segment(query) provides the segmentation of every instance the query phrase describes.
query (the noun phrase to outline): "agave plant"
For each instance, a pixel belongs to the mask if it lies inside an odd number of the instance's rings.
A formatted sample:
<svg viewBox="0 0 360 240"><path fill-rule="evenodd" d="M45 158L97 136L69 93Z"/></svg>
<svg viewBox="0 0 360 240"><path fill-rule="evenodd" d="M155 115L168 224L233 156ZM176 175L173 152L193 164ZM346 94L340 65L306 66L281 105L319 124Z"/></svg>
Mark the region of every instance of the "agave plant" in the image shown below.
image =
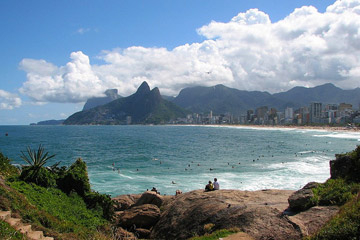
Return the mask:
<svg viewBox="0 0 360 240"><path fill-rule="evenodd" d="M44 147L40 144L37 150L32 150L28 145L27 150L26 154L22 151L21 150L22 155L20 157L31 166L35 168L39 168L43 166L47 161L55 156L55 154L50 156L48 155L49 153L48 152L44 153Z"/></svg>

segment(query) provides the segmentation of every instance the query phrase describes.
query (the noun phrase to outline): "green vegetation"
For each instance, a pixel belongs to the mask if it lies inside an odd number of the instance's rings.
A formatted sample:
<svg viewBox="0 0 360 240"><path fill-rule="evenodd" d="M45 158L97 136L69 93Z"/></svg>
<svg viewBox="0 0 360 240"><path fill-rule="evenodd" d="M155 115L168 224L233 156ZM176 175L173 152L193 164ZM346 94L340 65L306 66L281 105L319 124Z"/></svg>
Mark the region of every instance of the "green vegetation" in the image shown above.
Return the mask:
<svg viewBox="0 0 360 240"><path fill-rule="evenodd" d="M20 233L13 228L7 223L1 220L0 221L0 239L4 239L21 240L25 240L26 238Z"/></svg>
<svg viewBox="0 0 360 240"><path fill-rule="evenodd" d="M68 168L64 167L59 168L55 166L48 168L41 166L37 168L40 170L25 174L19 175L17 168L12 166L9 159L0 154L0 209L5 210L11 210L13 215L32 225L34 229L43 231L45 235L52 236L58 239L111 239L111 224L109 220L112 216L112 202L109 196L101 194L91 191L85 163L80 158ZM15 237L9 239L23 239L23 235L20 235L4 222L0 221L0 239L7 239L10 235ZM68 192L65 192L58 188L58 183L63 184L66 180L75 180L70 184L71 188L67 188ZM31 180L44 178L44 175L50 184L45 184L39 180L39 185ZM33 175L33 177L29 182L25 176ZM25 173L32 166L24 167Z"/></svg>
<svg viewBox="0 0 360 240"><path fill-rule="evenodd" d="M196 236L189 239L190 240L218 240L219 238L223 238L235 233L239 232L239 229L235 228L230 228L232 229L224 229L218 230L214 232L205 234L204 236Z"/></svg>
<svg viewBox="0 0 360 240"><path fill-rule="evenodd" d="M329 179L324 183L313 189L314 197L313 201L318 205L336 205L341 206L353 198L360 190L360 183L347 182L342 179Z"/></svg>
<svg viewBox="0 0 360 240"><path fill-rule="evenodd" d="M2 176L6 178L9 177L14 176L18 174L19 174L19 169L18 169L9 163L12 161L6 157L0 152L0 176Z"/></svg>
<svg viewBox="0 0 360 240"><path fill-rule="evenodd" d="M359 179L360 171L360 145L355 150L345 154L340 154L336 155L337 160L341 160L345 162L347 167L349 168L346 175L340 175L338 174L336 179L330 179L313 189L314 197L313 201L314 201L319 205L336 205L341 206L339 213L336 215L315 234L307 238L309 240L323 240L332 239L336 240L349 239L359 239L360 233L360 183ZM332 164L332 170L337 171L343 169L344 165L341 164L336 167Z"/></svg>

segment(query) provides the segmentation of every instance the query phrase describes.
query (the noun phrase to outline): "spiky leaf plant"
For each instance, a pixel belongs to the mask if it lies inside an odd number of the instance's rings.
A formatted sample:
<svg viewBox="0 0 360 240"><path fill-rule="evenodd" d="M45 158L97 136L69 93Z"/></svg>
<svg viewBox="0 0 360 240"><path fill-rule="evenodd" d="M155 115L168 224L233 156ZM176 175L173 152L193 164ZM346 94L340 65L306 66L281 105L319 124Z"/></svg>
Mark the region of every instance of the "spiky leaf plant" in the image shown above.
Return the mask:
<svg viewBox="0 0 360 240"><path fill-rule="evenodd" d="M20 157L31 166L37 168L39 168L45 165L49 159L53 158L55 155L48 156L49 153L48 152L44 153L44 147L40 144L37 150L37 152L34 148L33 151L28 145L27 150L26 154L22 151L21 150L22 155Z"/></svg>
<svg viewBox="0 0 360 240"><path fill-rule="evenodd" d="M21 174L20 179L26 182L32 182L40 186L46 187L50 187L56 184L56 175L44 167L48 160L54 157L55 155L49 155L49 153L44 151L44 147L40 144L37 150L32 150L29 146L26 152L21 151L22 155L20 156L23 160L29 164L29 166L23 166Z"/></svg>

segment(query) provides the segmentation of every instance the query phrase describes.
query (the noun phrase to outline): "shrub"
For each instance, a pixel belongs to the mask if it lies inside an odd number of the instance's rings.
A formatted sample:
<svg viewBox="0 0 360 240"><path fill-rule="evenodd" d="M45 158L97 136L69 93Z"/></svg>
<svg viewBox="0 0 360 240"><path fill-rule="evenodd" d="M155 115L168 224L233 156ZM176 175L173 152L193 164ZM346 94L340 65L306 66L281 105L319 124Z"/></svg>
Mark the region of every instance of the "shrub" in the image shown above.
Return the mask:
<svg viewBox="0 0 360 240"><path fill-rule="evenodd" d="M100 208L102 212L103 217L108 220L111 220L114 214L114 203L109 195L103 194L93 191L86 193L84 199L86 203L88 208L95 209Z"/></svg>
<svg viewBox="0 0 360 240"><path fill-rule="evenodd" d="M5 176L3 177L8 177L16 175L20 172L19 171L15 166L11 165L11 160L6 157L0 152L0 175Z"/></svg>
<svg viewBox="0 0 360 240"><path fill-rule="evenodd" d="M317 187L312 189L314 194L314 201L319 205L336 205L340 206L344 204L352 198L360 189L360 184L354 183L349 183L344 180L339 178L340 179L331 179L327 180L324 184L319 184Z"/></svg>
<svg viewBox="0 0 360 240"><path fill-rule="evenodd" d="M64 175L59 177L57 181L58 187L64 192L68 194L72 191L74 191L78 194L83 197L85 197L86 193L90 193L90 185L87 170L86 163L80 158L78 158L75 163L70 166L69 169L62 173Z"/></svg>
<svg viewBox="0 0 360 240"><path fill-rule="evenodd" d="M28 183L34 183L38 185L46 188L55 186L56 184L56 175L52 173L46 169L42 167L39 168L34 166L26 166L25 168L24 166L20 176L20 179Z"/></svg>

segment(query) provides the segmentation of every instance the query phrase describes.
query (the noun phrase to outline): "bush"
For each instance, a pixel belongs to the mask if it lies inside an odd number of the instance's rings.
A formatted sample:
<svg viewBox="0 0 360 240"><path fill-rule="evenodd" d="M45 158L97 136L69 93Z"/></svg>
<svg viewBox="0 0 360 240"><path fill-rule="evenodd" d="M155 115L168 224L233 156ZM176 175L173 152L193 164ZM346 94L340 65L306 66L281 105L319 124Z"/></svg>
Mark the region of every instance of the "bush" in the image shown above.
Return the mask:
<svg viewBox="0 0 360 240"><path fill-rule="evenodd" d="M329 179L323 184L319 184L317 187L312 189L314 196L314 201L319 205L336 205L340 206L344 204L352 198L360 189L360 184L354 183L349 183L342 179Z"/></svg>
<svg viewBox="0 0 360 240"><path fill-rule="evenodd" d="M93 209L95 209L100 208L102 212L103 217L108 220L111 220L114 214L114 203L109 195L103 194L101 194L97 192L92 191L87 193L86 194L84 198L88 208Z"/></svg>
<svg viewBox="0 0 360 240"><path fill-rule="evenodd" d="M0 152L0 175L5 176L3 177L8 177L16 175L20 172L19 171L15 166L11 165L11 160L6 157Z"/></svg>
<svg viewBox="0 0 360 240"><path fill-rule="evenodd" d="M56 184L56 175L52 173L45 168L44 167L26 166L25 168L24 166L20 176L20 179L28 183L34 183L38 185L46 188L55 186Z"/></svg>
<svg viewBox="0 0 360 240"><path fill-rule="evenodd" d="M75 163L70 166L68 170L67 170L63 173L63 176L59 176L58 180L57 181L58 187L64 192L68 194L70 194L70 192L74 191L78 194L83 197L85 197L86 193L90 193L90 184L87 171L86 163L80 158L78 158Z"/></svg>

